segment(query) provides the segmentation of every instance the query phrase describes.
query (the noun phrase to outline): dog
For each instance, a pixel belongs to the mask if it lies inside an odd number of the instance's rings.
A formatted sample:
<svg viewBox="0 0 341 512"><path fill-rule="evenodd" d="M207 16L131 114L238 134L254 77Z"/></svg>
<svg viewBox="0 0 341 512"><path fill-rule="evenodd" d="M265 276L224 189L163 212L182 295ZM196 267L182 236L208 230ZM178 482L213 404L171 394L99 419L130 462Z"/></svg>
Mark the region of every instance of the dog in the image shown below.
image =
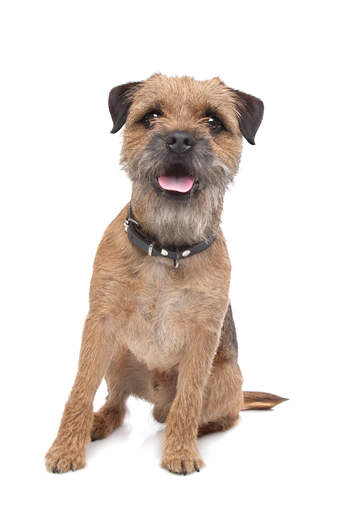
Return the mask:
<svg viewBox="0 0 341 512"><path fill-rule="evenodd" d="M114 125L111 133L117 133L125 124L121 163L132 182L132 199L107 228L97 251L90 290L90 306L84 329L77 375L65 409L57 437L46 456L46 468L55 473L82 468L85 464L86 445L89 441L105 438L124 421L127 397L133 395L154 403L153 414L157 421L166 422L162 466L171 472L184 475L200 470L204 464L198 450L197 438L207 433L228 430L238 421L240 410L270 408L286 399L271 394L242 391L242 376L237 360L238 352L236 334L229 297L231 264L220 225L225 191L237 173L241 154L243 137L252 145L263 117L264 106L260 99L227 86L218 78L202 81L187 77L168 77L156 73L145 81L128 83L112 89L109 96L109 109ZM93 398L104 376L108 387L106 402L97 413L93 413Z"/></svg>

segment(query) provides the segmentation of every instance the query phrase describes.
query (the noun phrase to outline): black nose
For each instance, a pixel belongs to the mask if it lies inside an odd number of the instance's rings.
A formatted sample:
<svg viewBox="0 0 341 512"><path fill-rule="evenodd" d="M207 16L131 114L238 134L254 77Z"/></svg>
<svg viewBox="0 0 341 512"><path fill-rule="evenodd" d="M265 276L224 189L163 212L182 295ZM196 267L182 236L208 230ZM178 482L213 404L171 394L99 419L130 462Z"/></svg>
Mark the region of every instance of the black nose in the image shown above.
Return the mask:
<svg viewBox="0 0 341 512"><path fill-rule="evenodd" d="M183 153L187 151L192 148L195 144L195 140L193 136L189 132L185 131L173 131L168 134L166 138L166 143L169 149L179 154Z"/></svg>

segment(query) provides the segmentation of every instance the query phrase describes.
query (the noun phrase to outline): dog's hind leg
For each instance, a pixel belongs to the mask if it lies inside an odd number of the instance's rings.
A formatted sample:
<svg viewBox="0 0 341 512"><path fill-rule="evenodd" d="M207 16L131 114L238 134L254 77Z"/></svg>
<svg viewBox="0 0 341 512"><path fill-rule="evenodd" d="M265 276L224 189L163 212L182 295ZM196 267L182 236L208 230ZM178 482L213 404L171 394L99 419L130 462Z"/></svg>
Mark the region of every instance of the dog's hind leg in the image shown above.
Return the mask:
<svg viewBox="0 0 341 512"><path fill-rule="evenodd" d="M202 412L201 423L198 430L199 437L209 433L227 430L233 426L238 419L242 401L241 386L242 379L239 368L234 368L227 362L219 362L212 370L205 392ZM155 386L152 400L154 404L153 415L156 420L161 423L165 423L176 392L176 381L174 387L174 378L167 378L155 376Z"/></svg>
<svg viewBox="0 0 341 512"><path fill-rule="evenodd" d="M220 342L214 361L211 373L206 386L204 393L201 421L198 431L198 437L213 432L223 431L232 427L238 419L243 402L242 383L243 381L241 372L237 363L238 351L236 332L232 312L230 304L224 320L221 333Z"/></svg>
<svg viewBox="0 0 341 512"><path fill-rule="evenodd" d="M112 431L122 425L126 411L126 401L129 395L133 394L142 398L148 398L148 383L149 373L145 366L137 361L129 351L124 351L119 357L115 357L111 362L105 376L108 392L105 404L94 414L91 432L91 440L93 441L105 438L112 433Z"/></svg>
<svg viewBox="0 0 341 512"><path fill-rule="evenodd" d="M237 421L242 402L242 396L241 389L242 379L240 371L237 365L232 365L227 361L221 361L213 367L206 387L200 425L198 431L199 437L212 432L224 431L232 427ZM177 375L161 374L155 373L152 378L152 401L154 404L153 415L156 420L161 423L165 423L170 409L176 393L176 385Z"/></svg>
<svg viewBox="0 0 341 512"><path fill-rule="evenodd" d="M238 348L235 328L232 313L231 306L229 306L223 325L219 347L214 362L211 374L205 389L202 413L201 423L198 430L198 436L202 436L209 433L227 430L235 424L239 417L240 410L253 409L269 409L286 400L286 399L269 393L253 392L242 392L242 376L237 362Z"/></svg>
<svg viewBox="0 0 341 512"><path fill-rule="evenodd" d="M219 360L214 363L209 380L205 389L201 420L198 432L199 437L209 433L227 430L233 426L237 421L239 417L239 413L243 402L242 383L242 376L237 363L226 360Z"/></svg>

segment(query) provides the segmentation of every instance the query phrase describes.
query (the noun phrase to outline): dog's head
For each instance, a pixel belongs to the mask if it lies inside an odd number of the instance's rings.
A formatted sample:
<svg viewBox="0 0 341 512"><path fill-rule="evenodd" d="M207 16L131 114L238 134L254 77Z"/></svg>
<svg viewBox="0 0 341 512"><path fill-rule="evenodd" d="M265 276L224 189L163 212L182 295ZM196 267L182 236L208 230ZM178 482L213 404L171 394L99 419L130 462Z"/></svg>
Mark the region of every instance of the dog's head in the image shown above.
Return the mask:
<svg viewBox="0 0 341 512"><path fill-rule="evenodd" d="M220 202L228 184L238 171L243 135L249 143L254 144L254 138L263 117L263 103L259 99L228 87L219 78L203 81L197 81L190 77L172 78L157 74L142 82L133 82L113 88L109 96L109 107L114 125L112 132L116 133L125 124L124 138L121 157L121 162L140 194L145 196L160 209L171 211L197 210L208 204L215 205Z"/></svg>

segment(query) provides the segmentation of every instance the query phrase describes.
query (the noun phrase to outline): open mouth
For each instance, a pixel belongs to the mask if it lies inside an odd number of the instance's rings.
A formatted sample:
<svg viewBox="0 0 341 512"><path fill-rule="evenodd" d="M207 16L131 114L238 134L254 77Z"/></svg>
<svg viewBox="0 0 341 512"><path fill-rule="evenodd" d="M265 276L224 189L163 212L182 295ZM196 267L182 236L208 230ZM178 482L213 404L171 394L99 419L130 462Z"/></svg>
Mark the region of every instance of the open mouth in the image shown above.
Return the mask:
<svg viewBox="0 0 341 512"><path fill-rule="evenodd" d="M198 182L193 177L186 174L174 174L170 175L165 175L159 176L157 180L158 184L158 188L161 190L162 194L169 198L178 199L186 199L192 196L198 188Z"/></svg>

